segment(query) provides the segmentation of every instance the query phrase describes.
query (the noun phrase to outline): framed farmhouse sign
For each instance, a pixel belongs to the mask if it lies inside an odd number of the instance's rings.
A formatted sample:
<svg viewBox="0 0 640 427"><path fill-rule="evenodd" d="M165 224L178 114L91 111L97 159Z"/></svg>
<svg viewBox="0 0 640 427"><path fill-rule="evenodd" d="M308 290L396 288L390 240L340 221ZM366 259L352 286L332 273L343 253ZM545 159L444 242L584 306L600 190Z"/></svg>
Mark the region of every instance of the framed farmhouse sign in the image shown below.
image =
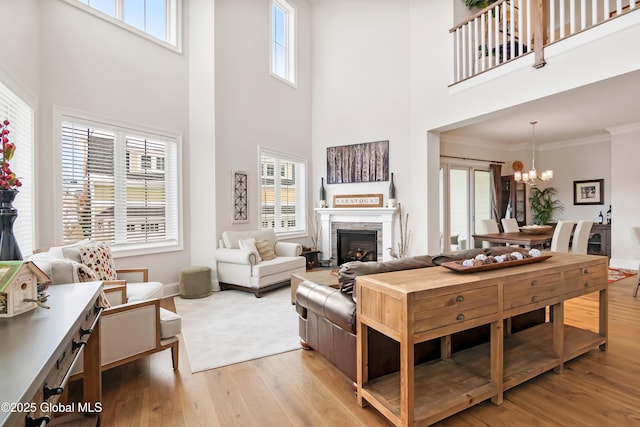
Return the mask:
<svg viewBox="0 0 640 427"><path fill-rule="evenodd" d="M357 194L355 195L334 195L333 200L333 208L358 208L381 207L383 206L383 194Z"/></svg>

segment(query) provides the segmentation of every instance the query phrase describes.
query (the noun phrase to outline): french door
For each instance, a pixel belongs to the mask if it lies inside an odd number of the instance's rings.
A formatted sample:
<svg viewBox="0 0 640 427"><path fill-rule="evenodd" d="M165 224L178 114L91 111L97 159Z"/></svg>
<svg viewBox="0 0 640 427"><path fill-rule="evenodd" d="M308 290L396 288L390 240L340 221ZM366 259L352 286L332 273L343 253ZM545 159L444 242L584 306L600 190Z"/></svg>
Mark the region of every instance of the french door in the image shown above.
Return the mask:
<svg viewBox="0 0 640 427"><path fill-rule="evenodd" d="M442 163L440 169L440 217L441 251L446 252L469 249L476 247L472 236L479 227L481 220L491 218L491 195L490 172L487 167Z"/></svg>

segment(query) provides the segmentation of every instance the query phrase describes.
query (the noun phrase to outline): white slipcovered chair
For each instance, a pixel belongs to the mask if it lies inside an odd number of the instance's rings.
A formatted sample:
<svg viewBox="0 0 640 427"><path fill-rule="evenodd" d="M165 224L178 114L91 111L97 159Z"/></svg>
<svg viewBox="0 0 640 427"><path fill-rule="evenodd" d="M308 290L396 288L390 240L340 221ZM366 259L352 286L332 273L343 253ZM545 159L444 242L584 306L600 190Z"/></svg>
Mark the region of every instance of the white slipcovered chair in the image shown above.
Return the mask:
<svg viewBox="0 0 640 427"><path fill-rule="evenodd" d="M290 284L291 274L302 273L306 272L306 258L302 255L302 244L290 242L279 242L273 229L265 229L263 230L235 231L226 231L222 233L221 246L216 251L217 274L219 283L221 289L234 289L253 292L257 298L261 297L263 292L272 289Z"/></svg>
<svg viewBox="0 0 640 427"><path fill-rule="evenodd" d="M105 370L165 349L171 350L173 368L178 370L179 343L177 335L181 332L181 318L175 313L160 307L163 284L159 282L148 282L148 269L144 268L117 269L118 280L103 280L105 294L111 307L104 309L100 319L101 357L101 369ZM52 284L75 283L83 281L83 269L80 248L95 246L97 242L86 240L73 245L53 247L36 253L28 258L48 275ZM81 374L83 369L81 358L71 371L74 376ZM128 278L138 276L138 282L132 282L122 279L126 276Z"/></svg>
<svg viewBox="0 0 640 427"><path fill-rule="evenodd" d="M576 221L559 221L556 226L552 238L550 250L555 252L569 253L569 242L572 231Z"/></svg>
<svg viewBox="0 0 640 427"><path fill-rule="evenodd" d="M514 218L502 218L501 221L503 228L503 232L508 233L514 232L518 232L520 231L520 227L516 219Z"/></svg>
<svg viewBox="0 0 640 427"><path fill-rule="evenodd" d="M587 254L588 242L591 229L593 224L593 220L579 220L574 233L570 251L571 253L580 254Z"/></svg>
<svg viewBox="0 0 640 427"><path fill-rule="evenodd" d="M495 220L491 219L482 219L480 222L480 229L478 234L492 234L500 232L498 225ZM491 242L483 242L482 246L486 248L491 246Z"/></svg>

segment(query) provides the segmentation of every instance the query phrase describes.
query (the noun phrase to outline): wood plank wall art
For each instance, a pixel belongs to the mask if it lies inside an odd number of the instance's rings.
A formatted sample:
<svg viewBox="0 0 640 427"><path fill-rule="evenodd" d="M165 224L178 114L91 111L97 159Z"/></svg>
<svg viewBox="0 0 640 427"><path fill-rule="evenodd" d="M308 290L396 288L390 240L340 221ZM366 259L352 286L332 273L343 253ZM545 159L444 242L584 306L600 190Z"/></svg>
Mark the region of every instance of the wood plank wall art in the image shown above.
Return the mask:
<svg viewBox="0 0 640 427"><path fill-rule="evenodd" d="M333 147L327 147L327 184L347 183L370 182L389 181L389 140L381 141L349 145Z"/></svg>

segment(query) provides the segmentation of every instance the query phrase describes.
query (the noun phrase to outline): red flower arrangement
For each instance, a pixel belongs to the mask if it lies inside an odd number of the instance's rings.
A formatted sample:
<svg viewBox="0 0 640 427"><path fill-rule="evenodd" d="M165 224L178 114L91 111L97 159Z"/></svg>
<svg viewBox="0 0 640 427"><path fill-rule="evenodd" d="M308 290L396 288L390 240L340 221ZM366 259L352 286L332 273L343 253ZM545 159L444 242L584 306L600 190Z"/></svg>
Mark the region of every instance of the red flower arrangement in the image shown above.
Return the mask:
<svg viewBox="0 0 640 427"><path fill-rule="evenodd" d="M9 120L4 120L0 125L0 136L2 139L2 149L1 147L2 161L0 167L0 189L16 189L22 186L22 182L17 177L11 170L9 162L13 157L16 148L14 144L10 142L8 136L10 132L8 128L10 123Z"/></svg>

